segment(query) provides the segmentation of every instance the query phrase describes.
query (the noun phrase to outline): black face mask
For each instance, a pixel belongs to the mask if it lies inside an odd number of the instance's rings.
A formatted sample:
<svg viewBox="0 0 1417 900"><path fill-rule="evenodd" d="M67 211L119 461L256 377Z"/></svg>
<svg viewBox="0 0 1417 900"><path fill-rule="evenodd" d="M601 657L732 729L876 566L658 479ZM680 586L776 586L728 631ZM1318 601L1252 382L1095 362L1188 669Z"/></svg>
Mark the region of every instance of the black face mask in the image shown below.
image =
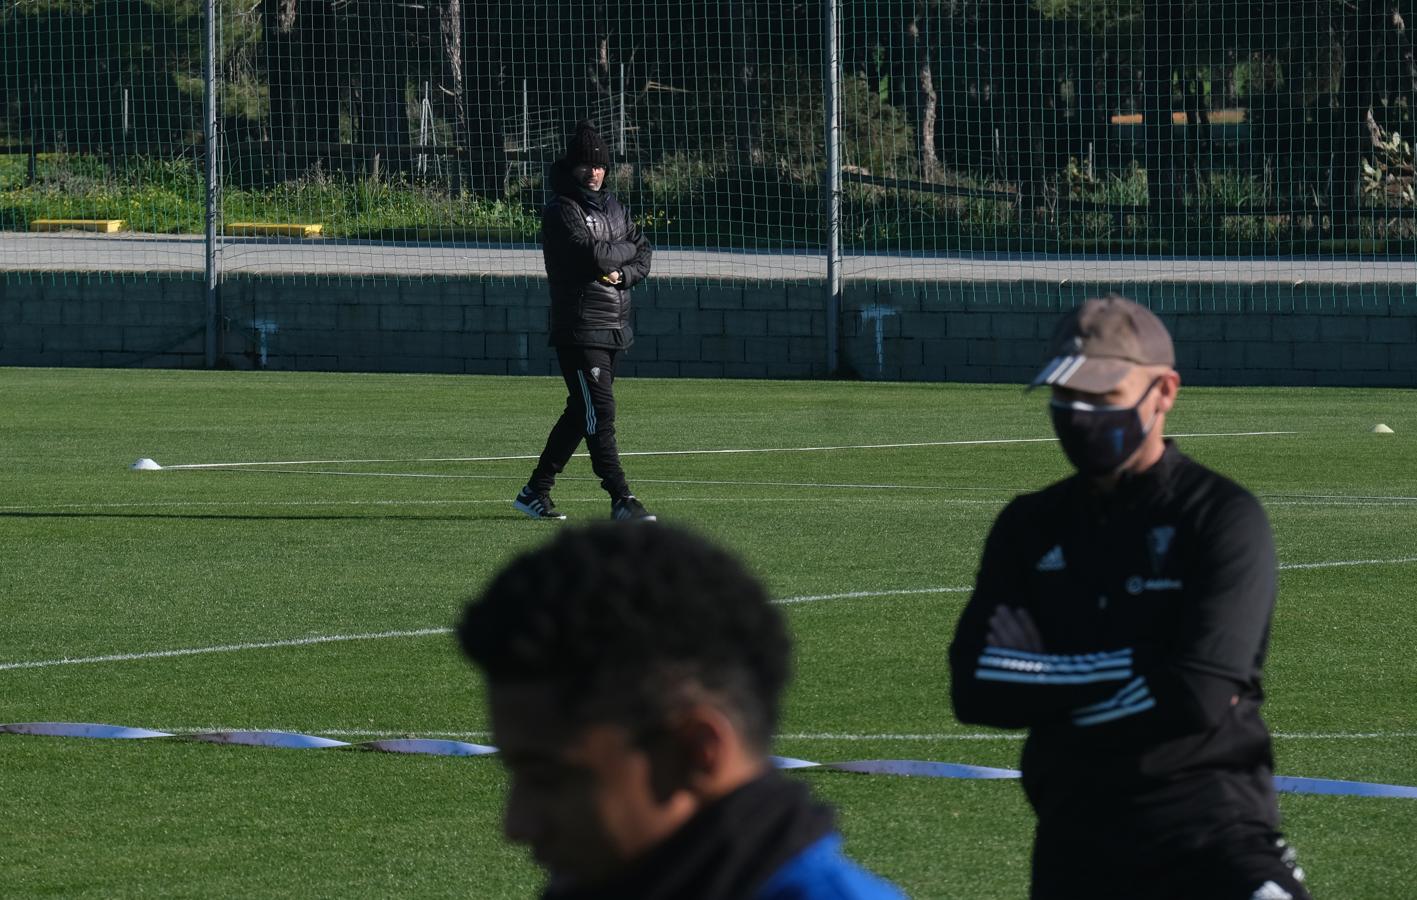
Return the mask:
<svg viewBox="0 0 1417 900"><path fill-rule="evenodd" d="M1154 414L1150 423L1142 424L1139 407L1161 379L1157 378L1151 383L1135 405L1129 406L1100 406L1077 401L1051 400L1050 409L1054 429L1065 455L1081 474L1091 476L1107 475L1117 470L1138 450L1157 420Z"/></svg>

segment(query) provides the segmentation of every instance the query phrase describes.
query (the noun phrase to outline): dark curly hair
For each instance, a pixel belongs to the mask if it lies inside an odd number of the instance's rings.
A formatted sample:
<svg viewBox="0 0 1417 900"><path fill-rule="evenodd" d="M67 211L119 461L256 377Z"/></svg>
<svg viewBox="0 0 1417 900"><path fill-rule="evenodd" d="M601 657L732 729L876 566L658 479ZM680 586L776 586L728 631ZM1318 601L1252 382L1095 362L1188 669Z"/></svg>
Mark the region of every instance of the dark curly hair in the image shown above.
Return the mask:
<svg viewBox="0 0 1417 900"><path fill-rule="evenodd" d="M689 531L661 524L628 522L563 529L548 543L518 557L499 572L478 598L468 604L455 631L463 651L493 685L543 683L552 686L571 726L608 721L647 735L681 704L701 700L713 703L733 720L748 743L766 750L777 723L781 695L790 675L791 644L783 620L760 584L734 556Z"/></svg>

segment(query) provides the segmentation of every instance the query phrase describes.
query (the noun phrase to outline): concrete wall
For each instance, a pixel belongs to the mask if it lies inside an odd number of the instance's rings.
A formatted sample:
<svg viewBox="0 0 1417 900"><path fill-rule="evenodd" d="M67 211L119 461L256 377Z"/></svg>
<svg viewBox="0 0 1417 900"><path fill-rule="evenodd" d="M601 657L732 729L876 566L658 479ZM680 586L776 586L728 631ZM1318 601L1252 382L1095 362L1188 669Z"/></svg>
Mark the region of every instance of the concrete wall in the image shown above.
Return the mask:
<svg viewBox="0 0 1417 900"><path fill-rule="evenodd" d="M1024 283L906 285L877 283L875 297L853 295L843 320L844 352L863 377L915 380L1018 382L1032 378L1044 357L1048 336L1063 313L1085 300L1115 290L1149 306L1165 322L1175 341L1179 368L1188 384L1417 386L1417 290L1412 285L1148 284L1120 285L1034 282Z"/></svg>
<svg viewBox="0 0 1417 900"><path fill-rule="evenodd" d="M237 278L223 284L222 364L243 368L259 367L264 338L265 366L274 369L520 374L553 374L554 358L545 341L545 284L512 279L436 280ZM1190 384L1417 385L1417 291L1412 285L1148 284L1115 287L1159 312L1176 338L1180 369ZM849 282L841 320L841 362L850 373L870 379L1021 382L1042 362L1046 337L1063 311L1114 286L1047 282L925 283ZM0 281L0 365L200 367L203 363L205 301L200 279L152 277L119 281L110 276L35 277ZM637 340L623 374L646 376L809 378L827 376L822 287L808 282L740 285L654 279L635 292Z"/></svg>

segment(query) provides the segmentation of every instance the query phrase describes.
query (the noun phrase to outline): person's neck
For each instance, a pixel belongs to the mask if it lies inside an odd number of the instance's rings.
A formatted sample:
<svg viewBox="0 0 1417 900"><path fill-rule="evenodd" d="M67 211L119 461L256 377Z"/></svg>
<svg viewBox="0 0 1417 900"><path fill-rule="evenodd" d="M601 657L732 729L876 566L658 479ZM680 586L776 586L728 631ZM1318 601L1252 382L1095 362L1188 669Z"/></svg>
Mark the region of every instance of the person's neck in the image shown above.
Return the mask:
<svg viewBox="0 0 1417 900"><path fill-rule="evenodd" d="M702 784L695 790L700 806L707 805L730 794L766 774L770 769L768 761L762 758L745 756L734 761L715 774L712 779Z"/></svg>
<svg viewBox="0 0 1417 900"><path fill-rule="evenodd" d="M672 815L666 820L662 835L652 845L657 847L670 838L688 823L725 798L762 777L772 769L765 758L741 757L730 761L709 774L702 775L694 781L684 785L673 793L666 802L674 808Z"/></svg>
<svg viewBox="0 0 1417 900"><path fill-rule="evenodd" d="M1105 475L1094 476L1092 480L1094 487L1104 493L1114 491L1125 477L1135 477L1153 468L1164 456L1166 448L1165 440L1158 426L1157 430L1121 467Z"/></svg>

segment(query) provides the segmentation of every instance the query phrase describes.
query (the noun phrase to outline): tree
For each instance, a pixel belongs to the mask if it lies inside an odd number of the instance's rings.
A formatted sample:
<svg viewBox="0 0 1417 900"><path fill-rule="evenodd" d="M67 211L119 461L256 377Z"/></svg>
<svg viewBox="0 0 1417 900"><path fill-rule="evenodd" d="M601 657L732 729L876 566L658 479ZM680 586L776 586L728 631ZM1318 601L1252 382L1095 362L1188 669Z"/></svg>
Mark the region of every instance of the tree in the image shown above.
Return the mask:
<svg viewBox="0 0 1417 900"><path fill-rule="evenodd" d="M756 0L740 0L736 3L729 0L725 20L732 34L732 96L734 103L734 144L737 167L747 169L762 166L766 160L762 137L763 95L760 74L760 46L763 22L760 5Z"/></svg>
<svg viewBox="0 0 1417 900"><path fill-rule="evenodd" d="M1152 225L1164 234L1175 236L1180 234L1184 216L1185 178L1184 152L1172 120L1173 105L1172 76L1182 64L1180 42L1174 39L1183 32L1182 4L1176 0L1147 0L1144 9L1144 103L1143 110L1144 162L1147 174L1148 210Z"/></svg>
<svg viewBox="0 0 1417 900"><path fill-rule="evenodd" d="M266 70L269 88L272 161L278 180L294 177L331 153L332 145L339 143L339 97L336 85L340 67L337 23L330 3L319 0L261 0Z"/></svg>
<svg viewBox="0 0 1417 900"><path fill-rule="evenodd" d="M933 181L939 178L941 170L936 144L938 97L935 87L932 63L932 48L927 36L929 31L927 3L915 3L901 22L906 66L911 75L912 93L912 115L916 128L918 157L922 178Z"/></svg>

